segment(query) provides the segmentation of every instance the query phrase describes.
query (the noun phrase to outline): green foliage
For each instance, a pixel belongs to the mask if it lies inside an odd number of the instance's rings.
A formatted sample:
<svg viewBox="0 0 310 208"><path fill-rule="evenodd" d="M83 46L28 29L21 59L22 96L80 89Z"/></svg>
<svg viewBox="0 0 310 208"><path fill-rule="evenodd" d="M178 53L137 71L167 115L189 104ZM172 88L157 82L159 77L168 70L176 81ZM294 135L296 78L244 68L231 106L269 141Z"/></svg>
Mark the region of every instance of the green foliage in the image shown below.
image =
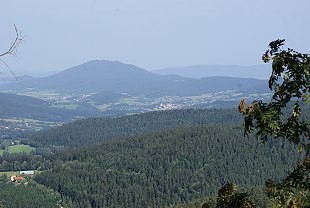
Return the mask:
<svg viewBox="0 0 310 208"><path fill-rule="evenodd" d="M309 107L310 72L310 54L301 54L291 49L283 50L284 40L276 40L269 44L270 49L263 55L264 62L272 61L272 73L269 80L269 88L275 92L270 103L265 103L261 101L255 101L247 107L244 99L239 106L239 111L245 115L245 134L250 133L253 129L257 129L257 136L264 140L265 140L270 136L287 139L297 144L302 144L306 151L309 151L309 144L310 128L309 120L301 119L301 110L300 103L304 103L308 109ZM287 116L282 112L286 107L291 107L291 115ZM293 105L288 106L289 102L294 102Z"/></svg>
<svg viewBox="0 0 310 208"><path fill-rule="evenodd" d="M247 192L237 192L237 186L232 183L226 183L218 192L217 197L202 198L196 199L188 203L172 205L165 208L220 208L227 207L231 208L236 207L236 208L249 207L262 207L260 208L270 207L271 203L270 203L266 193L263 188L259 187L253 188Z"/></svg>
<svg viewBox="0 0 310 208"><path fill-rule="evenodd" d="M292 172L280 183L276 183L270 180L265 183L275 206L282 207L309 207L310 185L310 131L309 114L302 117L302 108L299 106L303 105L305 110L309 109L310 79L310 55L299 53L289 48L287 50L283 50L284 40L277 40L269 43L269 48L263 56L263 60L265 63L272 61L272 73L269 80L269 88L274 91L272 98L270 103L265 103L261 101L255 101L251 104L247 106L245 100L240 101L239 110L244 116L245 129L244 134L247 135L254 130L257 130L256 135L264 141L268 140L268 137L283 138L290 141L299 146L299 150L305 150L305 157L303 162L298 164ZM291 115L286 115L283 111L291 108ZM293 101L293 105L289 104Z"/></svg>
<svg viewBox="0 0 310 208"><path fill-rule="evenodd" d="M226 183L218 192L218 194L216 207L219 208L251 208L255 207L255 204L247 197L249 196L248 193L236 193L237 187L236 185L231 183Z"/></svg>
<svg viewBox="0 0 310 208"><path fill-rule="evenodd" d="M310 207L310 190L309 192L310 186L310 161L309 157L306 157L303 162L299 163L295 168L285 179L278 183L273 182L271 179L266 182L266 186L271 197L273 202L277 205L283 207L281 206L304 207Z"/></svg>

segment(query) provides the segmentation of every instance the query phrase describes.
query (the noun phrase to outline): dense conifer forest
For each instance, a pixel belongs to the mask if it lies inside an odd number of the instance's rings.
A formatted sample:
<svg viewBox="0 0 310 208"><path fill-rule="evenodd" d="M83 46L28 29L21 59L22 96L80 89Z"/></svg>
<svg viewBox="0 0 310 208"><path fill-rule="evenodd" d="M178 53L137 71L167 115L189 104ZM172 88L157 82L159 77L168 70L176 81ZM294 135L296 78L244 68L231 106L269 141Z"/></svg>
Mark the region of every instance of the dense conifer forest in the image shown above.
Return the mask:
<svg viewBox="0 0 310 208"><path fill-rule="evenodd" d="M92 118L80 120L46 131L42 131L32 135L28 140L24 141L24 143L37 147L41 147L45 148L58 146L63 147L76 147L93 144L107 140L113 140L129 136L136 135L147 132L156 132L163 130L183 127L187 127L204 124L225 125L233 125L241 128L242 122L241 116L236 109L185 109L183 110L173 110L152 112L112 118Z"/></svg>
<svg viewBox="0 0 310 208"><path fill-rule="evenodd" d="M28 208L55 208L60 207L61 199L59 194L41 185L34 182L23 184L18 184L18 185L11 183L6 183L0 180L0 207L11 208L21 207Z"/></svg>
<svg viewBox="0 0 310 208"><path fill-rule="evenodd" d="M34 178L37 183L42 184L60 194L61 198L69 202L65 206L80 207L157 207L188 202L203 197L216 195L218 188L229 181L237 183L243 188L262 186L267 179L277 179L283 177L297 161L299 156L294 151L292 145L287 142L277 141L270 142L264 145L253 138L245 138L242 131L241 118L235 109L226 110L212 109L206 110L182 110L154 112L115 118L95 118L77 121L54 129L34 134L27 142L39 148L33 153L5 154L0 159L0 165L2 170L38 169L43 171ZM66 150L54 149L55 146L65 146ZM50 153L43 151L49 149Z"/></svg>
<svg viewBox="0 0 310 208"><path fill-rule="evenodd" d="M25 185L15 187L17 194L19 189L29 189L27 199L29 203L37 198L35 190L39 187L46 190L42 192L42 200L50 200L51 204L59 203L64 207L171 207L191 202L188 206L192 206L197 200L215 196L218 189L228 182L233 182L238 184L241 190L249 189L254 191L254 196L262 192L266 179L280 180L287 174L301 157L289 142L281 141L270 141L264 144L252 137L243 137L242 120L236 109L207 109L203 110L179 110L154 112L114 118L93 118L74 122L49 130L36 133L24 142L36 147L36 152L12 154L7 153L0 157L0 167L1 171L24 170L34 169L42 171L33 178L36 185L29 186ZM3 199L7 199L6 191L2 190L0 195ZM256 197L258 201L266 196L262 194ZM13 187L3 181L2 185Z"/></svg>
<svg viewBox="0 0 310 208"><path fill-rule="evenodd" d="M53 168L38 175L35 179L38 183L46 185L66 197L70 197L75 207L158 207L179 202L186 202L201 197L214 195L219 187L230 180L246 188L263 185L265 180L270 178L275 179L283 177L289 169L297 161L297 157L287 157L293 152L291 144L279 143L262 145L248 138L243 138L240 129L210 125L169 130L159 133L149 133L117 141L107 142L97 145L59 153L57 157L60 161Z"/></svg>

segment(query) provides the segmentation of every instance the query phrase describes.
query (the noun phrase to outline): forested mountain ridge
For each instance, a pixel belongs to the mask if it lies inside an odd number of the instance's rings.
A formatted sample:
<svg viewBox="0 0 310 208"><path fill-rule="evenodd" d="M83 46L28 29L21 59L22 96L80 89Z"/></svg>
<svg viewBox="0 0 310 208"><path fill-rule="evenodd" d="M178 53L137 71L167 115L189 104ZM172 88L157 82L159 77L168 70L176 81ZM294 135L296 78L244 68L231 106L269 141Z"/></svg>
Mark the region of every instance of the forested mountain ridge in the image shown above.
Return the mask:
<svg viewBox="0 0 310 208"><path fill-rule="evenodd" d="M262 186L267 179L281 178L296 161L298 156L292 153L294 147L287 143L275 143L263 145L253 139L243 138L241 130L232 127L208 125L200 125L195 127L179 128L162 132L147 133L116 141L110 141L86 147L63 151L55 154L54 168L43 172L36 177L36 181L59 192L63 197L72 199L73 207L156 207L177 203L186 202L198 198L216 194L217 189L229 180L236 183L243 187Z"/></svg>
<svg viewBox="0 0 310 208"><path fill-rule="evenodd" d="M192 126L204 124L227 125L241 126L241 117L236 109L184 109L182 110L174 110L151 112L113 118L92 118L80 120L57 127L49 130L38 132L32 135L25 143L38 147L48 147L55 146L74 147L92 144L106 140L112 140L128 136L149 132L161 131L161 130Z"/></svg>

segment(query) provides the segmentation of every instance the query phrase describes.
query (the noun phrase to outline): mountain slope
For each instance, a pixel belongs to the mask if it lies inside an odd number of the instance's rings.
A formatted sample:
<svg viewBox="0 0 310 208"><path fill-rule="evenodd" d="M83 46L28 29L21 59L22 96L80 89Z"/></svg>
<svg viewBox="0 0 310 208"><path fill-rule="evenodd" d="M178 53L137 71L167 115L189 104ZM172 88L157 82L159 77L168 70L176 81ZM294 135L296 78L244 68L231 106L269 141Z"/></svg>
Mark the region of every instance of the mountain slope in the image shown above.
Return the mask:
<svg viewBox="0 0 310 208"><path fill-rule="evenodd" d="M74 113L68 110L51 107L48 103L42 100L34 98L29 96L25 96L12 94L0 93L0 112L1 118L10 118L14 117L25 118L48 121L60 121L69 120L74 118Z"/></svg>

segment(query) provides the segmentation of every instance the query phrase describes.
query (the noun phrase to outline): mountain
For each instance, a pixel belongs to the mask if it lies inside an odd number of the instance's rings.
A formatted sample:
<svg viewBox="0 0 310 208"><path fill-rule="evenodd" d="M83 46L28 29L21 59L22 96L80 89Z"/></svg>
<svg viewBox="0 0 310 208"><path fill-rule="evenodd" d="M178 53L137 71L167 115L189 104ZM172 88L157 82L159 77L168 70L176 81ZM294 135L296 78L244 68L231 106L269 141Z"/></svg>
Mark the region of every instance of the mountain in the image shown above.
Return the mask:
<svg viewBox="0 0 310 208"><path fill-rule="evenodd" d="M269 78L271 71L271 66L266 64L261 64L259 65L246 66L230 65L196 65L184 67L174 67L161 69L152 71L157 74L163 75L172 74L190 78L198 78L218 76L224 76L244 78L266 79Z"/></svg>
<svg viewBox="0 0 310 208"><path fill-rule="evenodd" d="M42 78L37 78L36 80L26 81L21 80L18 84L3 87L14 89L21 89L32 88L40 90L54 90L60 92L74 92L83 93L107 91L124 92L137 93L141 94L151 92L159 92L164 88L168 88L177 82L187 79L176 76L163 76L152 73L136 66L114 61L101 61L98 60L94 61L90 61L85 63L68 69L56 74Z"/></svg>
<svg viewBox="0 0 310 208"><path fill-rule="evenodd" d="M137 94L151 96L162 96L167 95L171 96L178 95L198 95L209 92L215 92L223 90L247 90L256 85L260 87L255 90L263 91L267 91L267 85L265 81L253 79L250 80L238 78L219 77L198 79L186 78L176 75L159 75L145 70L136 66L113 61L97 61L92 61L73 67L51 76L29 80L22 80L17 83L6 85L0 85L0 89L21 90L30 88L37 90L51 90L60 92L79 93L90 93L108 91L120 93Z"/></svg>

